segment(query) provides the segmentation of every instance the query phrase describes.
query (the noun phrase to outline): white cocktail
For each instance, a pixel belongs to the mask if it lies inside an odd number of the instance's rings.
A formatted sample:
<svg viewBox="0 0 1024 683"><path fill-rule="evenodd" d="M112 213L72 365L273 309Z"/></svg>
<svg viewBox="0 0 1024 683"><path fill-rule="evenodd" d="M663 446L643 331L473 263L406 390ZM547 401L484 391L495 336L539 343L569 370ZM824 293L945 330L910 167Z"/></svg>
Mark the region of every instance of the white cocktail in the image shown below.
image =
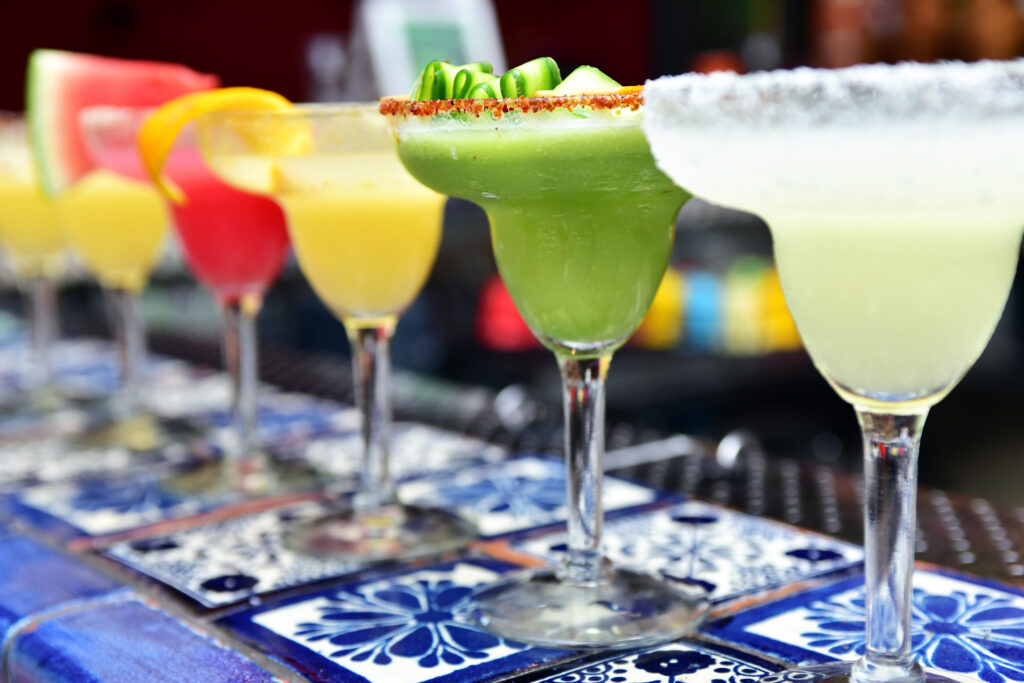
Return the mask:
<svg viewBox="0 0 1024 683"><path fill-rule="evenodd" d="M740 76L728 74L672 76L647 83L645 131L659 166L682 187L707 200L758 214L768 222L787 302L814 363L838 393L855 407L864 433L866 493L867 654L851 667L856 681L924 680L911 652L909 594L912 569L917 450L926 412L955 386L983 350L1000 316L1014 276L1024 224L1024 61L978 63L876 65L829 71L804 69ZM850 664L831 668L828 675L850 676Z"/></svg>

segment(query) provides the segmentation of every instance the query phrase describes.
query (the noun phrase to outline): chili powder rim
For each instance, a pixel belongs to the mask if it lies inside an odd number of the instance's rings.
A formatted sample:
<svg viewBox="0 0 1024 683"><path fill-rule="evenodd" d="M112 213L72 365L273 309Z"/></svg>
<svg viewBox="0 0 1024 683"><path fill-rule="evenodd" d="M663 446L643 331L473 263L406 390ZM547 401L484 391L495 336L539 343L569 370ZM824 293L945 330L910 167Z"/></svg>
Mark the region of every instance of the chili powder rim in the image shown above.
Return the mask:
<svg viewBox="0 0 1024 683"><path fill-rule="evenodd" d="M634 88L625 88L621 91L608 93L530 97L473 99L411 100L404 96L381 98L379 113L390 116L405 116L428 117L440 114L459 113L478 117L485 113L491 113L496 119L513 112L529 114L582 107L598 110L627 109L637 111L644 103L642 85Z"/></svg>

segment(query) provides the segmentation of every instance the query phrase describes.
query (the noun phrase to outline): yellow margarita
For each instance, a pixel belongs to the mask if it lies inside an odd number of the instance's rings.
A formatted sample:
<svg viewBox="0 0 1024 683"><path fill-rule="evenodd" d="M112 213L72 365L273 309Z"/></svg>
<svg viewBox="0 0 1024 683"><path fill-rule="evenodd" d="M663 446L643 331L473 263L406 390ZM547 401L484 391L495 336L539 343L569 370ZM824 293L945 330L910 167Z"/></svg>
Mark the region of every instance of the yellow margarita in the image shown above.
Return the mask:
<svg viewBox="0 0 1024 683"><path fill-rule="evenodd" d="M60 227L57 204L43 194L35 179L27 147L23 141L19 144L4 139L0 151L0 241L9 264L19 278L27 278L57 274L61 266L64 240Z"/></svg>
<svg viewBox="0 0 1024 683"><path fill-rule="evenodd" d="M282 161L279 166L276 196L285 210L299 265L322 300L348 324L393 323L398 314L410 304L428 278L440 241L444 198L414 181L400 164L393 151L314 155Z"/></svg>
<svg viewBox="0 0 1024 683"><path fill-rule="evenodd" d="M223 105L255 96L250 90L238 94L229 89L167 105L154 120L179 121L206 107L196 126L201 151L214 172L231 186L274 197L284 210L299 265L322 301L344 322L352 353L355 403L360 409L363 462L360 485L351 508L297 525L286 533L286 544L305 553L365 559L415 557L461 547L476 534L472 526L444 510L405 506L398 500L388 464L389 394L389 342L398 317L420 290L432 266L440 241L444 197L417 184L400 164L390 132L376 104L281 107L276 95L264 92L260 110L232 111ZM158 177L163 151L169 147L155 128L153 136L140 136L140 151L152 174Z"/></svg>
<svg viewBox="0 0 1024 683"><path fill-rule="evenodd" d="M286 212L291 239L301 268L324 303L349 326L391 325L419 292L431 270L441 238L444 197L422 186L409 175L390 146L374 149L347 151L321 151L299 156L277 156L228 152L216 147L204 150L215 171L232 185L274 195Z"/></svg>
<svg viewBox="0 0 1024 683"><path fill-rule="evenodd" d="M92 173L72 187L62 198L60 204L61 222L70 244L86 266L105 288L139 291L143 288L162 248L169 223L167 212L161 197L151 186L101 170Z"/></svg>

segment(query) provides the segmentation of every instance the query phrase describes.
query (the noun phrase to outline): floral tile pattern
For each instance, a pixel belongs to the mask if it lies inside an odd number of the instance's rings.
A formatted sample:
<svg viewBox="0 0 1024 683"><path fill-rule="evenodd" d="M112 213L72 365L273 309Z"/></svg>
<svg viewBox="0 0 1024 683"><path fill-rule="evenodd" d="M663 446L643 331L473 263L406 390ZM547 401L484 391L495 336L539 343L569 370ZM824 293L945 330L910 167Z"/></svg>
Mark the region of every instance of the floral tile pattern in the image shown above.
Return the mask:
<svg viewBox="0 0 1024 683"><path fill-rule="evenodd" d="M135 471L129 476L110 476L103 478L87 478L32 487L20 491L5 502L5 507L31 522L38 528L47 529L65 538L84 536L99 536L142 527L162 521L200 513L238 500L236 496L220 494L208 497L192 496L170 490L163 483L168 471L162 467L147 471Z"/></svg>
<svg viewBox="0 0 1024 683"><path fill-rule="evenodd" d="M363 569L363 564L311 557L288 549L283 534L288 525L323 514L324 508L312 502L177 530L161 536L118 542L105 549L106 554L175 589L207 608L227 605L252 596L286 589ZM130 523L149 524L171 514L181 513L183 506L196 502L167 495L165 491L137 482L112 491L102 483L90 484L99 490L69 486L46 497L51 513L74 517L92 533L106 533ZM425 426L401 430L408 454L430 451L432 443L451 443L474 447L464 453L479 452L479 443L471 439L460 439ZM502 481L521 476L532 463L513 460L500 465L477 468ZM494 498L490 505L499 510L482 514L475 519L488 528L507 523L506 505ZM430 497L430 501L443 507L460 509L466 499L460 490L453 494L445 487L445 493ZM430 459L437 469L446 470L444 453L440 450ZM558 488L552 502L553 509L561 505L564 491ZM440 479L427 479L426 487L441 488ZM192 507L190 514L203 511ZM509 488L500 483L495 489ZM540 472L547 472L546 462ZM418 441L424 448L415 448Z"/></svg>
<svg viewBox="0 0 1024 683"><path fill-rule="evenodd" d="M392 427L389 448L391 470L395 479L400 481L422 476L438 471L460 469L499 461L506 456L506 450L478 439L426 425L411 423L397 423ZM335 436L329 436L311 441L304 450L302 457L317 468L336 477L357 477L360 470L362 456L361 436L354 426L351 432Z"/></svg>
<svg viewBox="0 0 1024 683"><path fill-rule="evenodd" d="M993 583L933 571L919 570L914 575L911 636L915 655L924 666L942 673L969 677L991 683L1006 683L1024 680L1024 593ZM852 660L863 654L865 645L865 608L863 579L858 577L743 612L729 619L707 624L702 631L793 662L806 661L826 662L837 659Z"/></svg>
<svg viewBox="0 0 1024 683"><path fill-rule="evenodd" d="M307 503L262 512L176 531L163 535L116 543L105 549L105 554L181 592L205 608L220 607L261 594L349 573L363 567L362 563L310 556L292 551L283 542L283 531L290 525L323 513L323 507Z"/></svg>
<svg viewBox="0 0 1024 683"><path fill-rule="evenodd" d="M358 414L355 408L303 395L278 391L267 385L261 385L259 397L259 427L261 440L270 445L287 445L292 441L302 441L325 434L350 433L358 427ZM150 403L154 411L162 416L176 418L186 417L213 426L215 444L223 446L230 435L230 381L224 373L216 373L166 388L152 396Z"/></svg>
<svg viewBox="0 0 1024 683"><path fill-rule="evenodd" d="M762 677L779 671L778 665L721 646L690 640L682 640L636 653L625 655L619 654L602 660L592 661L577 668L540 679L537 683L684 683L756 683Z"/></svg>
<svg viewBox="0 0 1024 683"><path fill-rule="evenodd" d="M721 602L735 597L855 566L862 561L863 553L859 547L768 520L697 501L688 501L672 507L610 520L605 527L605 548L610 559L617 564L635 567L643 571L656 571L665 576L706 591L712 601ZM556 563L566 548L564 532L519 542L515 548Z"/></svg>
<svg viewBox="0 0 1024 683"><path fill-rule="evenodd" d="M566 517L565 470L563 462L533 457L527 457L492 465L446 472L443 477L428 477L398 486L399 495L404 502L443 507L453 510L477 524L482 536L490 537L563 522ZM604 485L605 510L611 512L651 503L662 497L656 490L607 476Z"/></svg>
<svg viewBox="0 0 1024 683"><path fill-rule="evenodd" d="M115 348L109 341L89 338L60 339L55 343L52 356L55 381L58 387L68 394L82 398L101 398L108 395L118 384L118 365ZM5 398L4 392L12 393L23 390L23 383L29 350L23 338L17 338L12 343L0 344L0 398ZM148 359L147 368L148 380L159 384L176 375L191 372L185 363L160 356L151 355Z"/></svg>
<svg viewBox="0 0 1024 683"><path fill-rule="evenodd" d="M81 477L94 476L109 472L125 471L130 467L152 465L158 462L175 462L187 460L188 454L185 448L170 448L159 454L139 454L120 447L74 447L72 441L64 438L52 437L41 439L0 445L0 490L58 482Z"/></svg>
<svg viewBox="0 0 1024 683"><path fill-rule="evenodd" d="M573 657L573 653L529 647L505 641L481 630L464 618L474 589L491 582L514 566L487 560L469 560L416 570L393 576L343 584L279 604L233 615L220 622L314 680L354 682L381 681L460 683L500 678Z"/></svg>
<svg viewBox="0 0 1024 683"><path fill-rule="evenodd" d="M6 483L26 484L42 481L41 485L22 487L5 506L27 516L35 524L66 537L106 535L200 513L239 501L238 496L223 493L210 496L186 496L170 489L162 483L175 459L143 458L119 448L68 450L64 441L57 439L20 446L0 447L0 455L7 449L13 457L0 462L0 488ZM505 452L468 437L460 437L431 427L410 425L399 428L395 440L405 474L447 471L464 463L491 462ZM292 437L305 445L298 451L316 451L322 440L328 442L322 453L334 452L345 413L339 413L333 404L287 394L269 395L263 421L277 431L276 447L285 448ZM339 489L355 485L358 468L357 439L349 440L351 470L336 484ZM456 507L462 502L434 496L444 507ZM322 428L332 435L310 438L309 434ZM177 461L186 462L190 453L183 451ZM108 473L130 470L131 475L119 476Z"/></svg>

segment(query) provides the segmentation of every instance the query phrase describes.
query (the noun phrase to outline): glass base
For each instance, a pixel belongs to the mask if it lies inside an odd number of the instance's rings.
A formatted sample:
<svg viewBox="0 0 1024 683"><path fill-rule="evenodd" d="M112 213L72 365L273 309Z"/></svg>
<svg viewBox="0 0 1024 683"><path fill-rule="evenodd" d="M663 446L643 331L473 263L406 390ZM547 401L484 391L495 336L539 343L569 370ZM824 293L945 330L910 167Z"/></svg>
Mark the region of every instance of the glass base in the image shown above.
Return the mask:
<svg viewBox="0 0 1024 683"><path fill-rule="evenodd" d="M134 452L142 453L159 451L170 446L180 444L185 446L203 436L201 430L183 421L164 419L148 413L132 416L134 417L122 418L106 415L95 419L94 425L74 437L75 444L88 448L111 447L121 447Z"/></svg>
<svg viewBox="0 0 1024 683"><path fill-rule="evenodd" d="M476 595L472 618L491 633L513 641L543 646L565 648L604 648L623 649L669 641L694 630L707 614L709 603L702 598L689 597L654 577L628 570L610 568L601 581L582 584L563 581L550 569L515 577L484 589Z"/></svg>
<svg viewBox="0 0 1024 683"><path fill-rule="evenodd" d="M21 399L14 399L0 403L0 424L5 442L29 440L43 438L72 436L98 422L103 414L96 401L79 401L54 392L41 392Z"/></svg>
<svg viewBox="0 0 1024 683"><path fill-rule="evenodd" d="M286 532L285 544L292 549L309 555L356 560L405 560L448 552L462 548L479 535L473 524L445 510L397 504L389 504L373 510L347 510L298 524Z"/></svg>
<svg viewBox="0 0 1024 683"><path fill-rule="evenodd" d="M168 491L193 495L211 496L237 494L243 496L267 496L313 490L317 489L322 483L314 470L304 463L275 460L263 452L238 460L224 459L188 467L163 482L162 486Z"/></svg>
<svg viewBox="0 0 1024 683"><path fill-rule="evenodd" d="M918 670L915 674L907 675L897 672L889 676L879 669L872 677L853 676L853 668L856 663L848 661L809 666L800 666L760 678L758 683L956 683L956 680L931 672Z"/></svg>

